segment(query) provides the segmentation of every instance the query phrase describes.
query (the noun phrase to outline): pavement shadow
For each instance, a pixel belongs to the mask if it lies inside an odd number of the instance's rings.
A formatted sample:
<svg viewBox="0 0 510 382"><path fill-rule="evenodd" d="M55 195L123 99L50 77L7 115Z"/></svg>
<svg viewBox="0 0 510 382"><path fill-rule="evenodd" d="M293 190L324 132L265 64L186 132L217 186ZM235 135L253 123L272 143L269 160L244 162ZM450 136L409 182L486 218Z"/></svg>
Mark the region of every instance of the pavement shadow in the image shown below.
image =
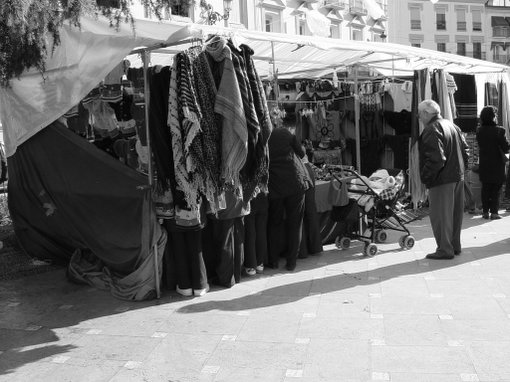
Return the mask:
<svg viewBox="0 0 510 382"><path fill-rule="evenodd" d="M368 271L338 274L317 279L304 280L283 285L272 287L255 294L244 296L226 301L213 300L190 304L177 310L180 313L189 313L204 312L213 310L226 311L233 311L257 309L282 304L288 304L303 299L315 292L325 294L339 291L359 286L364 286L379 283L394 278L410 275L415 275L432 271L449 268L490 257L509 254L510 247L505 239L483 247L467 247L463 249L464 253L451 260L417 260L384 266ZM351 256L340 259L337 263L352 260ZM425 267L420 262L427 263Z"/></svg>

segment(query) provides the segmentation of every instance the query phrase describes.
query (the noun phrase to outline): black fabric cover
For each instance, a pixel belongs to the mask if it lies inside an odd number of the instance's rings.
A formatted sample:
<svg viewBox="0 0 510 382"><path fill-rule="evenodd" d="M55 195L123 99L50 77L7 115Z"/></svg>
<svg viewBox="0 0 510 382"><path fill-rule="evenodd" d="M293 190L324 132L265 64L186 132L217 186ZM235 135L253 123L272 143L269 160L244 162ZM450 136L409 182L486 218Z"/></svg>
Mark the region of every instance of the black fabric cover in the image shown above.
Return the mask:
<svg viewBox="0 0 510 382"><path fill-rule="evenodd" d="M18 147L14 155L8 158L9 174L8 192L9 208L16 234L23 249L31 256L67 263L76 249L87 250L99 258L111 271L123 274L132 273L148 255L149 250L162 234L151 204L151 191L147 184L147 178L103 152L69 130L59 122L55 122Z"/></svg>

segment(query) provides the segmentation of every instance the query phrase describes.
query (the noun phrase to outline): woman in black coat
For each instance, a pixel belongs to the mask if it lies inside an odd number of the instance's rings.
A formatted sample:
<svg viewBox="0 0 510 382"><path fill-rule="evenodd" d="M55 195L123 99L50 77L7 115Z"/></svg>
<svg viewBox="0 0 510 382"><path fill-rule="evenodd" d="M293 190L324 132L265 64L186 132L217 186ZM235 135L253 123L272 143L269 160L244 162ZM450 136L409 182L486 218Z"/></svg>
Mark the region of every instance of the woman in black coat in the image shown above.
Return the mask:
<svg viewBox="0 0 510 382"><path fill-rule="evenodd" d="M285 126L274 129L268 142L269 154L269 180L268 184L269 192L268 235L269 258L267 265L272 268L278 268L280 254L284 252L286 259L286 269L290 271L295 269L302 236L302 230L305 201L305 191L310 187L311 181L307 171L301 159L305 154L305 150L294 135Z"/></svg>
<svg viewBox="0 0 510 382"><path fill-rule="evenodd" d="M499 200L501 187L505 180L505 167L507 159L505 155L509 152L510 146L505 136L505 130L501 127L497 125L497 108L493 106L485 106L480 113L480 126L477 131L476 136L479 147L479 175L482 186L481 195L483 212L482 217L485 219L499 219L502 217L498 214L499 206Z"/></svg>

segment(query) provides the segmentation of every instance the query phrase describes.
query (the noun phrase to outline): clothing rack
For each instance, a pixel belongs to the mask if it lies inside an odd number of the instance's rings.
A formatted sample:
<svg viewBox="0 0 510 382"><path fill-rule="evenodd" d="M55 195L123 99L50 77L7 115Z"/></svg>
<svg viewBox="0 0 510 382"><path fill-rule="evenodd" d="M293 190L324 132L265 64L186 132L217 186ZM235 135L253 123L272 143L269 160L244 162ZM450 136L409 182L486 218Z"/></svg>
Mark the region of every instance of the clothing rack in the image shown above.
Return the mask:
<svg viewBox="0 0 510 382"><path fill-rule="evenodd" d="M152 51L168 47L199 43L203 43L203 38L191 38L179 42L168 44L160 44L150 47L133 50L130 54L142 54L143 68L145 108L145 128L147 137L148 165L148 184L150 189L152 190L154 178L152 163L152 153L150 135L149 118L150 96L150 88L148 78L148 68L150 60L150 55ZM159 274L160 274L158 260L158 247L156 242L153 246L154 260L155 288L156 292L156 297L158 300L161 296L161 292Z"/></svg>

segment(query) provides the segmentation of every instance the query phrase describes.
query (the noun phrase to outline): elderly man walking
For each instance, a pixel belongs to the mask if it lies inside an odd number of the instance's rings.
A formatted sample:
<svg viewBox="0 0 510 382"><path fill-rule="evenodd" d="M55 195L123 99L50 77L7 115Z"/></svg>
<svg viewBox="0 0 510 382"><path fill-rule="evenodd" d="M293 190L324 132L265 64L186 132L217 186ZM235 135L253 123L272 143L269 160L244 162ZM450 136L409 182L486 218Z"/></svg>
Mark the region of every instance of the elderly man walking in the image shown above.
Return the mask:
<svg viewBox="0 0 510 382"><path fill-rule="evenodd" d="M424 123L424 129L419 139L420 176L422 181L429 190L430 221L437 246L436 251L427 255L427 259L450 259L461 253L461 247L460 236L462 224L464 204L464 173L468 158L468 146L458 127L448 120L442 118L439 105L431 100L425 100L418 105L419 119Z"/></svg>

